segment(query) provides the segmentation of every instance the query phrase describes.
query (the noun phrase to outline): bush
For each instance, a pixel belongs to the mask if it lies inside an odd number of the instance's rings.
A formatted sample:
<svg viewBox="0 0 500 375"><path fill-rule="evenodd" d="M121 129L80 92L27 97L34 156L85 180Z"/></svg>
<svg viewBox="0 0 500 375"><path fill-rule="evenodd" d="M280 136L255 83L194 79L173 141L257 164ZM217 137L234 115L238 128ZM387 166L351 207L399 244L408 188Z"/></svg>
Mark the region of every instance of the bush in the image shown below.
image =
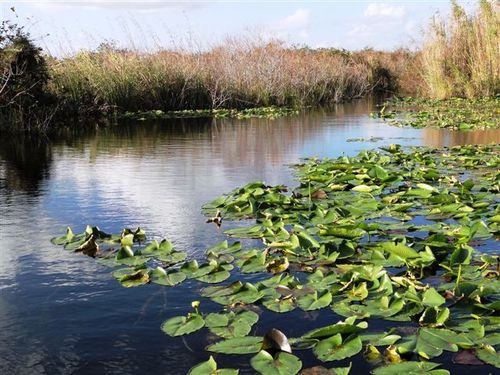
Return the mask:
<svg viewBox="0 0 500 375"><path fill-rule="evenodd" d="M7 127L22 130L38 129L42 130L47 126L53 111L46 106L53 103L51 96L47 94L46 89L49 78L48 68L41 49L35 45L24 28L8 21L3 21L0 25L0 113L3 127Z"/></svg>

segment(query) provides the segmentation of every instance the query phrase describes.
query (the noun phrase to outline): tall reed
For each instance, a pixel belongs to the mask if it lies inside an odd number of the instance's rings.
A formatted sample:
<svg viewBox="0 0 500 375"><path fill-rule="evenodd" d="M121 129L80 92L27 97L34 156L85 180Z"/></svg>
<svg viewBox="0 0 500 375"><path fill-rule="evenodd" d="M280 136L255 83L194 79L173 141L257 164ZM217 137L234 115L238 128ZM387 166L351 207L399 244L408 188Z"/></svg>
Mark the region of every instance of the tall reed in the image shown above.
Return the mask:
<svg viewBox="0 0 500 375"><path fill-rule="evenodd" d="M247 40L228 40L223 44L206 52L199 53L165 50L154 53L144 53L105 46L95 51L83 51L71 57L51 62L51 90L71 102L125 110L143 110L154 109L171 110L205 108L239 108L274 105L282 106L315 105L326 104L362 96L380 89L395 88L396 72L384 66L391 58L386 54L367 51L354 53L333 49L314 50L310 49L290 49L278 42L258 43ZM413 53L393 53L400 60L413 60ZM392 66L402 66L403 61Z"/></svg>
<svg viewBox="0 0 500 375"><path fill-rule="evenodd" d="M452 0L452 12L447 22L438 17L433 19L422 47L421 59L422 67L422 74L425 84L424 93L434 98L444 98L456 96L470 98L495 95L500 93L500 30L499 4L495 1L480 0L478 9L474 13L469 15L456 2Z"/></svg>

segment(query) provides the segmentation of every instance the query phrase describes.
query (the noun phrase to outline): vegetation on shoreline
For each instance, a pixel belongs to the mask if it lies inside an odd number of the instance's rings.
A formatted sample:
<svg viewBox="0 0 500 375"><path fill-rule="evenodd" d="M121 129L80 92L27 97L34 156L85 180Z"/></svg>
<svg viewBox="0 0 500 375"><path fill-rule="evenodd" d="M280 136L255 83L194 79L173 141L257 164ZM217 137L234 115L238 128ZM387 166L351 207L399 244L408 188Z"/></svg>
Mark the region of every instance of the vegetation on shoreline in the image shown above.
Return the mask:
<svg viewBox="0 0 500 375"><path fill-rule="evenodd" d="M386 102L378 113L372 114L372 116L380 117L396 126L409 126L417 128L430 127L446 128L456 130L495 129L500 128L500 97L494 97L492 98L470 99L455 98L442 100L433 99L411 98L396 99Z"/></svg>
<svg viewBox="0 0 500 375"><path fill-rule="evenodd" d="M451 17L447 22L437 17L433 19L422 48L421 57L422 78L425 84L423 93L430 97L440 99L455 97L475 98L493 96L500 93L500 5L497 1L480 0L478 10L470 15L453 0Z"/></svg>
<svg viewBox="0 0 500 375"><path fill-rule="evenodd" d="M175 118L217 118L215 119L230 118L243 119L256 118L275 119L281 117L299 114L299 109L283 107L271 106L269 107L258 107L239 110L233 109L216 109L194 110L189 110L169 111L165 112L161 110L146 111L128 112L118 114L118 117L124 119L133 119L142 121L147 120L151 120Z"/></svg>
<svg viewBox="0 0 500 375"><path fill-rule="evenodd" d="M335 49L290 48L277 41L263 43L240 40L230 40L206 52L198 52L166 50L150 53L118 48L111 43L103 43L96 51L81 51L71 57L57 58L43 55L22 27L4 22L0 31L0 114L2 126L17 130L47 130L50 123L61 123L120 116L154 117L154 113L168 113L163 117L195 111L199 113L226 116L222 110L228 110L228 117L250 108L267 107L286 107L291 108L325 105L360 97L377 92L401 95L413 95L436 98L464 97L473 98L497 95L500 91L500 52L498 48L499 32L499 5L495 2L480 0L478 10L470 15L452 1L453 13L448 23L435 18L419 51L401 49L391 52L376 51L369 49L353 52Z"/></svg>
<svg viewBox="0 0 500 375"><path fill-rule="evenodd" d="M161 51L157 53L143 53L119 49L106 45L94 52L83 51L72 57L56 61L51 66L52 71L51 90L60 96L66 96L71 103L95 103L105 110L134 111L157 110L168 111L204 109L243 109L253 107L279 106L290 107L316 106L359 97L378 91L396 90L396 77L400 74L390 69L391 60L394 69L406 63L398 64L396 60L409 59L412 54L404 50L380 55L371 51L355 53L331 49L322 50L290 49L277 42L262 44L234 40L203 54L179 51Z"/></svg>
<svg viewBox="0 0 500 375"><path fill-rule="evenodd" d="M221 305L220 311L203 311L199 301L193 301L191 312L184 316L170 316L160 327L167 335L177 337L204 329L217 337L216 342L206 340L208 352L227 354L253 354L250 365L261 374L297 374L302 366L300 350L311 350L318 360L329 363L357 356L355 360L365 360L377 375L393 374L402 371L448 375L448 370L435 370L444 352L453 352L455 364L491 366L499 368L499 257L490 253L497 247L500 219L498 168L500 161L500 146L463 146L439 150L416 147L404 152L397 144L378 151L363 151L358 156L323 160L311 159L295 167L300 183L291 193L283 186L268 186L261 182L253 182L227 193L204 206L204 213L218 225L236 220L255 219L254 223L229 227L224 233L233 239L258 239L262 244L251 247L225 241L207 249L205 261L186 260L188 253L178 250L167 240L145 243L145 231L125 229L120 235L108 235L96 227L88 227L84 233L76 235L68 227L67 234L51 240L69 251L81 252L117 269L112 274L125 287L135 287L151 283L172 287L188 279L209 285L201 290L201 297ZM271 312L285 314L296 309L331 316L332 324L301 332L299 337L287 338L287 333L272 329L265 333L258 329L260 314ZM195 374L218 367L212 358L190 370ZM385 321L395 328L385 332L380 330L380 321ZM222 284L232 274L240 281ZM351 366L334 372L348 374Z"/></svg>

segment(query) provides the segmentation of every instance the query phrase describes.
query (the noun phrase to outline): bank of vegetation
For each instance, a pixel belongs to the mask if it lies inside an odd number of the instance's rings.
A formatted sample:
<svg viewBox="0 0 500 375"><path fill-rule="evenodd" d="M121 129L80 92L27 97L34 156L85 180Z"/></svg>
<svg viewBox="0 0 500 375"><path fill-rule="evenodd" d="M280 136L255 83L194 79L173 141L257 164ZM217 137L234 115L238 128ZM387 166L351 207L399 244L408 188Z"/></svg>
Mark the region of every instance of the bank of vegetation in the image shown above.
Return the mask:
<svg viewBox="0 0 500 375"><path fill-rule="evenodd" d="M393 95L412 95L436 98L462 97L475 98L500 94L500 63L498 26L499 10L497 3L481 0L476 11L470 16L454 2L451 18L446 22L435 18L431 24L421 49L417 51L401 49L389 53L369 49L353 52L335 49L290 48L278 42L258 43L241 40L228 41L206 52L164 50L152 53L117 48L111 44L102 44L96 51L81 51L71 57L57 58L44 55L24 29L8 22L3 22L0 31L0 114L2 127L26 130L47 130L53 124L108 117L112 115L134 112L160 111L170 116L172 111L242 109L274 106L292 108L323 105L383 92ZM259 113L265 114L268 108Z"/></svg>

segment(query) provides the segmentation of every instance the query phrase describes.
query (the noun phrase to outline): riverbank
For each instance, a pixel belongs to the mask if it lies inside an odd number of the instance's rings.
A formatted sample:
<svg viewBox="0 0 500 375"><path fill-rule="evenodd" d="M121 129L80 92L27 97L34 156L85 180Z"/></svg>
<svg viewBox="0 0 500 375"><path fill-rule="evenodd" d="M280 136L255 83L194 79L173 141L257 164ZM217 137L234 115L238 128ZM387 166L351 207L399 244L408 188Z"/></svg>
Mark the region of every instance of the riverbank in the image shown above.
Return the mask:
<svg viewBox="0 0 500 375"><path fill-rule="evenodd" d="M452 2L453 13L446 22L435 17L419 49L413 50L378 51L371 49L356 51L332 48L290 47L279 41L254 42L249 39L231 39L206 51L162 50L151 52L122 48L110 42L102 43L95 51L82 50L73 55L62 58L47 56L22 27L5 21L0 28L0 126L3 130L48 132L51 128L73 126L83 127L85 123L131 116L154 117L154 113L167 114L202 113L216 116L227 111L229 115L253 108L298 108L323 106L375 94L427 97L438 99L461 97L472 99L496 96L500 91L500 53L498 49L498 30L499 9L497 4L482 0L475 11L469 14ZM260 116L261 109L254 109L249 114ZM277 110L270 113L273 117L288 110Z"/></svg>

